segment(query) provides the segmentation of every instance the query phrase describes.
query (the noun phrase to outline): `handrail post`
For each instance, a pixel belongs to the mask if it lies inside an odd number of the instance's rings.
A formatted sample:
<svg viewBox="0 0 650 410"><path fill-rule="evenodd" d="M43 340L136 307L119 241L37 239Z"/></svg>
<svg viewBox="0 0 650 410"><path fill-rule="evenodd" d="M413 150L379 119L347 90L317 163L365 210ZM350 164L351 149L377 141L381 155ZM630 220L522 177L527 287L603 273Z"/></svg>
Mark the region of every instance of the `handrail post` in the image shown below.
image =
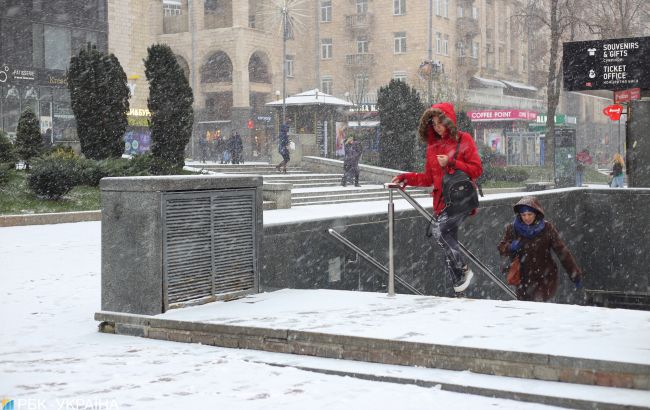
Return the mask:
<svg viewBox="0 0 650 410"><path fill-rule="evenodd" d="M395 296L394 281L394 213L393 190L403 188L398 184L392 183L388 183L383 186L388 189L389 193L388 214L389 243L389 264L388 268L389 272L388 281L388 296Z"/></svg>

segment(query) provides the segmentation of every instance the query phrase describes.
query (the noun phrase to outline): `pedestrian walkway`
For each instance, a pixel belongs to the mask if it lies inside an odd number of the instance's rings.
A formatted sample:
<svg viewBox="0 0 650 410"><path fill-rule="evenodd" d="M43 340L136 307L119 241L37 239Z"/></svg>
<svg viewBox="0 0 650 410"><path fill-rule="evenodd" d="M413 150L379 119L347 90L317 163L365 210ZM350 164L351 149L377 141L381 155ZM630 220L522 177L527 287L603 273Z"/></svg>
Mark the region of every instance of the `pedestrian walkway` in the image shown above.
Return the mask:
<svg viewBox="0 0 650 410"><path fill-rule="evenodd" d="M566 400L567 384L582 392L600 392L594 397L574 395L571 407L598 401L602 409L615 404L640 406L644 403L650 406L650 351L646 348L650 335L650 312L527 302L461 299L406 295L391 297L378 293L325 290L286 290L252 295L242 299L172 310L154 317L104 312L98 312L95 319L104 322L104 331L161 339L366 362L388 365L411 366L526 379L544 390L551 389L546 383L556 383L562 394L538 393L531 401L560 405ZM500 385L500 397L515 397L516 391ZM478 395L482 391L494 392L478 381L474 381Z"/></svg>

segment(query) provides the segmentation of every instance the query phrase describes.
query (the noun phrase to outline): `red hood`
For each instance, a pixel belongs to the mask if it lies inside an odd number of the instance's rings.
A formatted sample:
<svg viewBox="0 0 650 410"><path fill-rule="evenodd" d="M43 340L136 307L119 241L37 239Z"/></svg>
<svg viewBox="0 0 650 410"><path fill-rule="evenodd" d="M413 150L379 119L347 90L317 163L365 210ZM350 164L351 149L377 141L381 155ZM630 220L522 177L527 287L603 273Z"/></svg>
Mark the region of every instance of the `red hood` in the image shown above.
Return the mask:
<svg viewBox="0 0 650 410"><path fill-rule="evenodd" d="M431 108L433 108L441 110L445 115L448 118L456 125L457 123L456 115L454 109L454 107L452 103L444 102L440 103L432 104Z"/></svg>

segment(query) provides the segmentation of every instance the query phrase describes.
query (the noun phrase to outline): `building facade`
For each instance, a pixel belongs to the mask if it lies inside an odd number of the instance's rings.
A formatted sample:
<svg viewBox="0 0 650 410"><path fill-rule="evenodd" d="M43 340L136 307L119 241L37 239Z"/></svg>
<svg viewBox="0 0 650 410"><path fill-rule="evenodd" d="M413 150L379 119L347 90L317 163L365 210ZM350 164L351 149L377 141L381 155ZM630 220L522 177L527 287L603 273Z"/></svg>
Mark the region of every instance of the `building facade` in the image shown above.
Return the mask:
<svg viewBox="0 0 650 410"><path fill-rule="evenodd" d="M108 0L109 50L118 57L126 71L133 94L131 105L135 113L145 113L147 88L142 61L150 44L165 43L173 49L194 90L196 120L193 146L199 135L223 135L235 131L241 132L250 155L273 138L277 113L269 110L264 103L314 88L354 103L363 111L373 111L378 89L394 78L406 81L420 91L423 98L430 100L450 99L463 108L539 109L543 103L535 97L536 89L527 85L527 58L525 36L517 35L509 22L517 0L432 0L429 11L429 2L412 0L346 0L288 1L287 15L291 25L287 41L283 43L281 2L254 0L150 0L146 1ZM297 132L314 132L318 127L293 119ZM286 77L283 82L283 56L286 52ZM509 83L500 82L495 79L507 79ZM331 134L324 140L334 141ZM335 127L325 127L332 133Z"/></svg>
<svg viewBox="0 0 650 410"><path fill-rule="evenodd" d="M77 139L76 126L70 103L66 73L71 57L88 44L94 45L101 51L106 52L108 48L108 30L106 0L75 0L61 1L39 0L0 0L0 128L11 136L15 134L20 114L29 106L40 120L42 132L47 135L51 142L76 144Z"/></svg>

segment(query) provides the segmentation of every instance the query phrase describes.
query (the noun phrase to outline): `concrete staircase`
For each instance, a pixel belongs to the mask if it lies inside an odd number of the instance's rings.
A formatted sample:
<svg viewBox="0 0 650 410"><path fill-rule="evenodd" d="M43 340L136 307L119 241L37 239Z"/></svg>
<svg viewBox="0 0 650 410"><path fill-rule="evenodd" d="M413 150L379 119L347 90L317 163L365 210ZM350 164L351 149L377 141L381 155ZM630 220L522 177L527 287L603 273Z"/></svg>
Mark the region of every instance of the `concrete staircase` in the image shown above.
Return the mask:
<svg viewBox="0 0 650 410"><path fill-rule="evenodd" d="M314 173L295 166L288 167L286 174L277 172L273 164L252 163L239 165L227 164L192 164L193 169L199 168L210 172L232 174L255 174L262 175L264 184L290 184L290 197L291 207L301 206L383 200L388 200L389 194L382 184L373 181L363 180L363 171L361 174L360 187L349 184L345 187L341 186L342 173ZM406 190L415 198L430 196L430 193L423 189L409 188ZM264 209L278 209L277 205L265 196Z"/></svg>

